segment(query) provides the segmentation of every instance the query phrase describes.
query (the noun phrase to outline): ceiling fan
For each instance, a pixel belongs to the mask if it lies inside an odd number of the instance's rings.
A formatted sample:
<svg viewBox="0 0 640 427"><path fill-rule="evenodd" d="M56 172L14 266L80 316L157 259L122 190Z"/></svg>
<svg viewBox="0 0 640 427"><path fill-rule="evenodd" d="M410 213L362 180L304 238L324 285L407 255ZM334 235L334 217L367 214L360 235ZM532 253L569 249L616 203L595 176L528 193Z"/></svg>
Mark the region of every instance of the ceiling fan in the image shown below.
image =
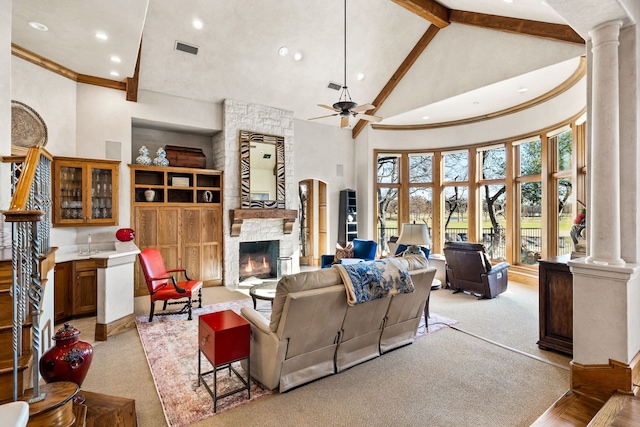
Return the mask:
<svg viewBox="0 0 640 427"><path fill-rule="evenodd" d="M357 103L352 101L346 82L346 34L347 30L346 9L346 0L344 0L344 82L340 96L339 101L330 106L322 104L318 104L318 106L334 111L334 114L311 118L308 120L315 120L335 116L340 116L341 118L340 127L343 128L349 126L349 118L352 116L361 119L378 122L382 120L382 117L366 114L363 112L370 110L375 109L375 106L371 104L358 105Z"/></svg>

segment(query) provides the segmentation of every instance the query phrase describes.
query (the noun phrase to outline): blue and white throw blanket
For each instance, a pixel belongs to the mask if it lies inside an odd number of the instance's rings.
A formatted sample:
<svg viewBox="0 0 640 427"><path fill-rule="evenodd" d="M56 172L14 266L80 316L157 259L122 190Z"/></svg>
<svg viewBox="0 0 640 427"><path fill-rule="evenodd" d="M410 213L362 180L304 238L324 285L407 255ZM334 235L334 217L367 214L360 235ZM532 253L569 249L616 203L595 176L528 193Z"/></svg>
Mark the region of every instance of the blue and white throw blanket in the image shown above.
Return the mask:
<svg viewBox="0 0 640 427"><path fill-rule="evenodd" d="M348 304L353 306L371 300L386 297L401 293L412 293L415 289L411 278L408 271L400 268L393 262L393 258L362 262L348 265L334 264L331 268L337 268L340 274L346 289Z"/></svg>

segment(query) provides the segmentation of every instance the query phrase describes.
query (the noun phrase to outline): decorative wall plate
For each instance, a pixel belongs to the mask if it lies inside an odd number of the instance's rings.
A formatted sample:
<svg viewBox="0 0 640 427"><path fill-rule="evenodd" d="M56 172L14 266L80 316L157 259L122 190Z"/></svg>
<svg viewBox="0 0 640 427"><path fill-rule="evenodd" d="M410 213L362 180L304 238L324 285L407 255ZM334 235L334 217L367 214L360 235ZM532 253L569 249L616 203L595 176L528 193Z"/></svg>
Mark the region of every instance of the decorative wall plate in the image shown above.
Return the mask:
<svg viewBox="0 0 640 427"><path fill-rule="evenodd" d="M33 109L27 105L12 99L11 104L11 144L14 146L28 148L32 147L45 146L48 139L48 133L46 124L39 114Z"/></svg>

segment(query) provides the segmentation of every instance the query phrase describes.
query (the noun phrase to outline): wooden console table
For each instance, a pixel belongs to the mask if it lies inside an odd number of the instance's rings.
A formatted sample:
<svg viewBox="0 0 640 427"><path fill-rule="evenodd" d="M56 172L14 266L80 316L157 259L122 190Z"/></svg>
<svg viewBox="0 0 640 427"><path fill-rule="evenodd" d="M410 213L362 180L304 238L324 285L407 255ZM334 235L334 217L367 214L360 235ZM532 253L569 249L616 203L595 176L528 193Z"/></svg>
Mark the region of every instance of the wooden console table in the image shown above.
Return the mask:
<svg viewBox="0 0 640 427"><path fill-rule="evenodd" d="M573 277L568 265L570 254L539 260L539 318L540 338L537 344L542 350L554 350L571 355L573 350Z"/></svg>

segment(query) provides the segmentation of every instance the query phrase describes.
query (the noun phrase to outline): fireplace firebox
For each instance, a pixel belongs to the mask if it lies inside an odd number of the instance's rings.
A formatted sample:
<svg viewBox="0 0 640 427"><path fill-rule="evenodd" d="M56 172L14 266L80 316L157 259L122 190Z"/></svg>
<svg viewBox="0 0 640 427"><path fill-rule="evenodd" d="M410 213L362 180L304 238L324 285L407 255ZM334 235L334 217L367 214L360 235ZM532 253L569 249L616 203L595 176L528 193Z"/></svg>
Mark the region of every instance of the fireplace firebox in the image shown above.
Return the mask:
<svg viewBox="0 0 640 427"><path fill-rule="evenodd" d="M271 241L240 242L239 247L239 280L242 281L254 277L260 279L273 278L277 278L277 262L279 255L279 240L269 240Z"/></svg>

